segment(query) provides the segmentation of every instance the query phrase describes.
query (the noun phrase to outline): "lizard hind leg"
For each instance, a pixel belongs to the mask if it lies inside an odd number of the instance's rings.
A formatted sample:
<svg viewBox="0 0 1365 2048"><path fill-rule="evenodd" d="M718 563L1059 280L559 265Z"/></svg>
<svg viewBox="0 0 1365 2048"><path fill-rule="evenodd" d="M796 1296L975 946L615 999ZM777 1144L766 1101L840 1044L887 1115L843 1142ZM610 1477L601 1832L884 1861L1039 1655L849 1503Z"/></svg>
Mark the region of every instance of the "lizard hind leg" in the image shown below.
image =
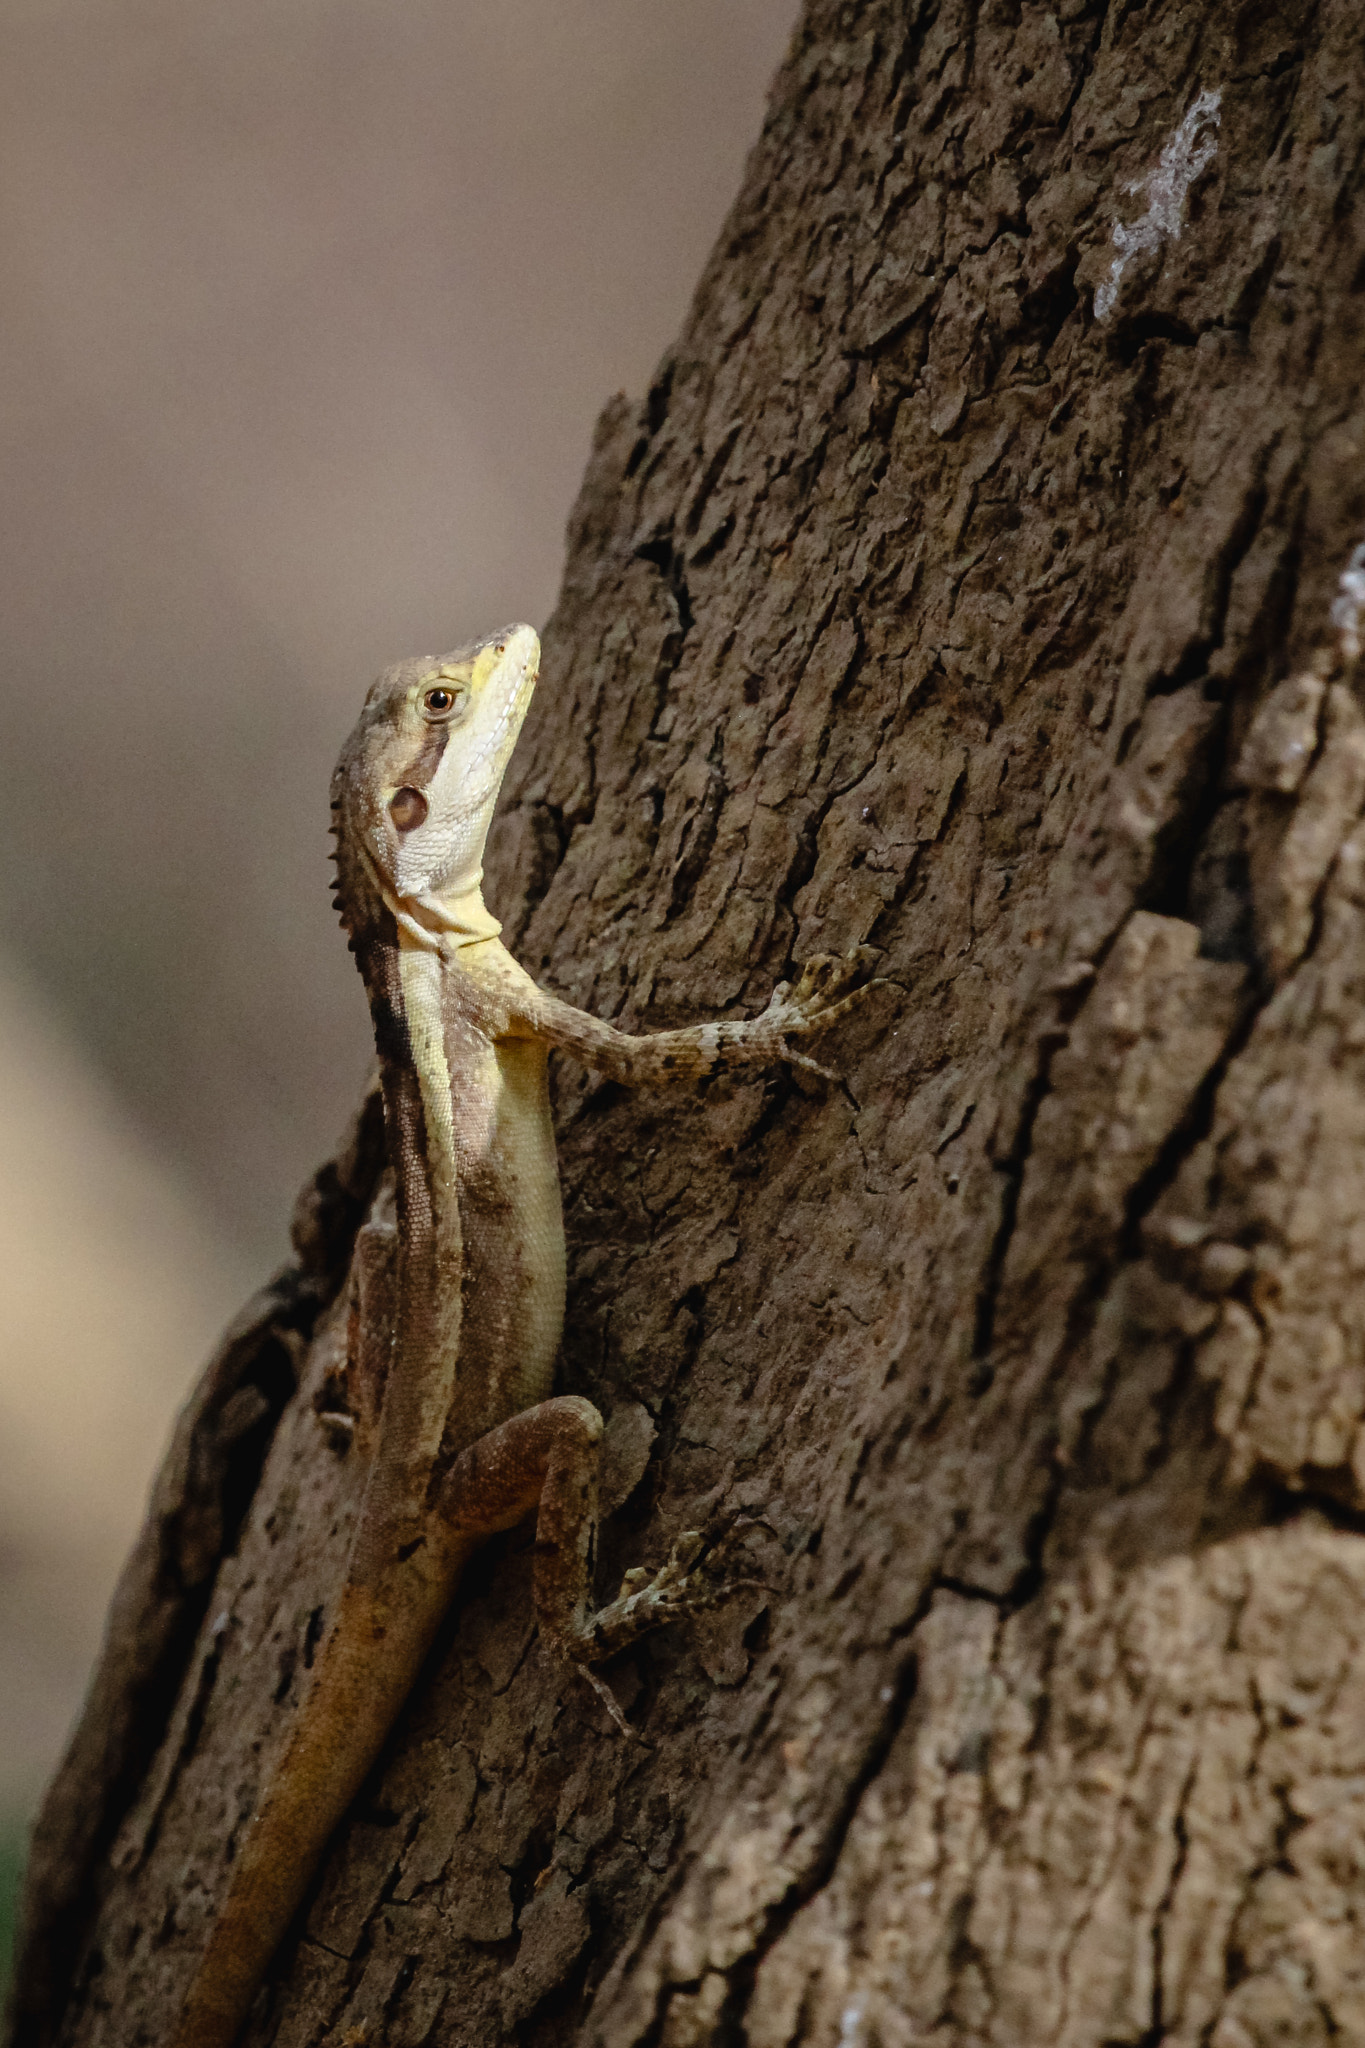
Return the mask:
<svg viewBox="0 0 1365 2048"><path fill-rule="evenodd" d="M523 1519L534 1506L537 1512L533 1575L534 1599L541 1634L552 1651L580 1671L623 1732L631 1732L613 1695L589 1667L638 1639L647 1630L720 1603L736 1586L703 1580L694 1569L710 1546L709 1535L690 1530L678 1538L667 1562L653 1575L639 1567L628 1573L618 1598L598 1611L591 1608L591 1583L597 1521L597 1456L604 1423L594 1405L578 1396L552 1398L505 1421L475 1441L453 1464L443 1484L440 1505L445 1522L456 1539L478 1541Z"/></svg>

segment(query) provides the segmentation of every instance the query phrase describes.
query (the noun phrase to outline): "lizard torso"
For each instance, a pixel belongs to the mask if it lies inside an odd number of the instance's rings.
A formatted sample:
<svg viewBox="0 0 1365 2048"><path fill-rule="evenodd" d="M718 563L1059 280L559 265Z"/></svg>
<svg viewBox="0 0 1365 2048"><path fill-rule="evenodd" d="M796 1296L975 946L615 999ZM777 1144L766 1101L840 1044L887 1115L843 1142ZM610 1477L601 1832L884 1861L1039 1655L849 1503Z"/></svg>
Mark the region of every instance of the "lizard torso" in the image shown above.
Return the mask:
<svg viewBox="0 0 1365 2048"><path fill-rule="evenodd" d="M454 1262L448 1229L436 1286L459 1284L460 1302L444 1308L441 1325L454 1336L450 1352L432 1378L450 1389L440 1447L447 1459L507 1418L548 1395L563 1324L565 1281L564 1235L548 1081L548 1047L536 1038L513 1035L495 989L526 979L496 938L460 947L453 960L406 947L399 953L408 1018L429 999L439 1027L440 1060L417 1059L428 1138L428 1176L457 1214L459 1263ZM450 1153L443 1159L429 1137L436 1118L445 1125L448 1104Z"/></svg>

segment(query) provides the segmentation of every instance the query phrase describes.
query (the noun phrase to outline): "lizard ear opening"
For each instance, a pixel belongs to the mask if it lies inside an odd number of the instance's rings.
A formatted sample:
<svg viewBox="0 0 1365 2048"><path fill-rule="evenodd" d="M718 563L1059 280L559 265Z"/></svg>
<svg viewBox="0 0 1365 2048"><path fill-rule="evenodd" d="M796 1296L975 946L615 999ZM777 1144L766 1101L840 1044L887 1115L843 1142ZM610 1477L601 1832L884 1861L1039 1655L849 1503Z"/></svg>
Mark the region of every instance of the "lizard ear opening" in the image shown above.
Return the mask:
<svg viewBox="0 0 1365 2048"><path fill-rule="evenodd" d="M424 794L409 785L398 789L389 804L389 813L398 830L404 832L411 830L423 823L428 813L428 804Z"/></svg>

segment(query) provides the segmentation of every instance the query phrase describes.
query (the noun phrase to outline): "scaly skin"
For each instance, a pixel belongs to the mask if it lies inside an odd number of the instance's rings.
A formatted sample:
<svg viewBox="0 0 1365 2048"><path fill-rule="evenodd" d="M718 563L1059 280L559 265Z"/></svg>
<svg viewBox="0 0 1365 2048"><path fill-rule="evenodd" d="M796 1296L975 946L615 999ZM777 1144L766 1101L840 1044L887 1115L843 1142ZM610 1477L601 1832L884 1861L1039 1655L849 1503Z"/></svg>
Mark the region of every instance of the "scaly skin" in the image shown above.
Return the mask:
<svg viewBox="0 0 1365 2048"><path fill-rule="evenodd" d="M398 1250L396 1301L376 1446L343 1583L284 1753L237 1846L228 1887L172 2038L175 2048L230 2048L334 1830L361 1787L420 1669L467 1558L484 1538L538 1512L534 1596L542 1637L590 1680L623 1727L618 1708L588 1667L655 1625L717 1597L687 1575L698 1542L685 1536L666 1567L596 1614L588 1606L601 1416L585 1399L549 1397L564 1308L565 1255L546 1069L553 1047L628 1085L694 1080L718 1067L809 1060L787 1041L834 1021L866 990L867 955L811 961L794 992L782 985L760 1018L631 1037L543 993L506 952L482 900L480 862L499 787L537 677L539 640L519 625L440 660L409 660L385 672L371 690L333 778L340 911L367 986L382 1069L387 1136L396 1179ZM363 1333L370 1355L384 1353L384 1330Z"/></svg>

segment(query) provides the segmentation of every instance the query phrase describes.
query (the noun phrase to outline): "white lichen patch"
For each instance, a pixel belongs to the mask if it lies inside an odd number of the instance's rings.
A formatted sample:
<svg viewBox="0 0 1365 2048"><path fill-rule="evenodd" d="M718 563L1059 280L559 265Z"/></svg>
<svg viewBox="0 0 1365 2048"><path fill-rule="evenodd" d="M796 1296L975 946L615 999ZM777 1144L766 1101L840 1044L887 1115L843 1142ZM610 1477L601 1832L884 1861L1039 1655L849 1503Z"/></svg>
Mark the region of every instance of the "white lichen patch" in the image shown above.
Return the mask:
<svg viewBox="0 0 1365 2048"><path fill-rule="evenodd" d="M860 2048L863 2040L863 2024L866 2002L860 1997L855 1997L845 2005L841 2015L839 2048Z"/></svg>
<svg viewBox="0 0 1365 2048"><path fill-rule="evenodd" d="M1331 622L1337 633L1340 658L1344 665L1353 664L1360 656L1362 617L1365 613L1365 543L1361 543L1353 551L1339 580L1338 594L1331 608Z"/></svg>
<svg viewBox="0 0 1365 2048"><path fill-rule="evenodd" d="M1200 91L1175 132L1167 140L1154 170L1125 188L1131 193L1147 192L1148 211L1134 224L1115 222L1111 237L1118 254L1112 259L1109 275L1094 293L1094 313L1097 320L1107 317L1115 303L1124 271L1136 255L1157 249L1165 239L1180 239L1188 191L1216 155L1222 93L1221 89Z"/></svg>

